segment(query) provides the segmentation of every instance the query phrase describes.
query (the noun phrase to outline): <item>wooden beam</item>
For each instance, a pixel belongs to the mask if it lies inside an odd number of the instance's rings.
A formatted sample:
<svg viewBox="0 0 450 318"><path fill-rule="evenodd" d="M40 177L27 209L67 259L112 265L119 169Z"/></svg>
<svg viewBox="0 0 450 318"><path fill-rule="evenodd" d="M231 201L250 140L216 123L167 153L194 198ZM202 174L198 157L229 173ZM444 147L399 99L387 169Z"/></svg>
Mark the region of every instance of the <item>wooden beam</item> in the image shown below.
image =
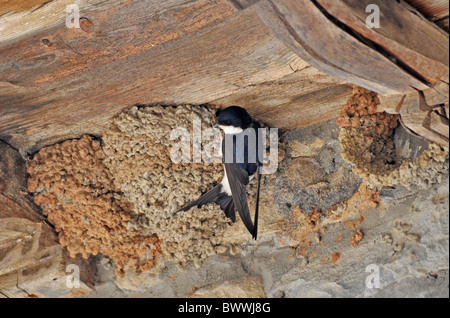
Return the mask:
<svg viewBox="0 0 450 318"><path fill-rule="evenodd" d="M435 105L442 104L449 101L449 73L447 73L444 77L432 85L431 86L430 88L423 91L424 95L425 98L428 105Z"/></svg>
<svg viewBox="0 0 450 318"><path fill-rule="evenodd" d="M430 112L417 112L419 113L406 114L402 115L401 120L405 126L413 132L425 139L434 143L446 146L448 146L449 141L448 137L446 137L436 132L430 128L430 123L431 121L430 116Z"/></svg>
<svg viewBox="0 0 450 318"><path fill-rule="evenodd" d="M180 104L185 103L202 104L236 93L245 87L278 79L294 72L293 65L303 62L277 39L252 10L238 11L226 0L211 1L203 0L190 1L172 0L170 6L155 12L154 3L148 5L147 1L128 0L126 4L120 4L106 10L91 10L83 13L94 25L94 32L89 34L79 29L68 29L63 25L53 27L0 47L0 137L24 152L32 152L48 144L87 133L99 135L112 116L123 109L136 104Z"/></svg>
<svg viewBox="0 0 450 318"><path fill-rule="evenodd" d="M257 11L261 18L272 31L292 50L307 62L325 72L332 75L382 94L389 94L401 92L405 93L414 89L425 89L427 85L407 72L392 61L381 52L377 51L359 38L349 33L340 21L325 12L318 2L309 0L262 0L249 8Z"/></svg>
<svg viewBox="0 0 450 318"><path fill-rule="evenodd" d="M431 87L423 91L416 91L403 94L380 95L380 109L393 114L400 114L403 124L412 131L430 141L443 145L448 146L449 141L448 124L448 73L444 79L436 83Z"/></svg>
<svg viewBox="0 0 450 318"><path fill-rule="evenodd" d="M425 16L433 20L437 20L449 15L449 2L446 0L404 0L419 11Z"/></svg>
<svg viewBox="0 0 450 318"><path fill-rule="evenodd" d="M264 121L268 126L292 129L298 127L306 126L333 119L337 117L341 108L352 94L352 85L326 74L311 66L299 65L297 70L293 73L276 80L247 87L236 93L210 102L223 108L230 105L244 105L251 115Z"/></svg>
<svg viewBox="0 0 450 318"><path fill-rule="evenodd" d="M449 119L443 116L434 110L430 115L430 128L434 131L448 138L449 138Z"/></svg>
<svg viewBox="0 0 450 318"><path fill-rule="evenodd" d="M123 109L136 104L199 104L216 102L224 107L229 103L245 103L261 120L281 128L303 126L305 117L311 122L332 116L339 101L347 94L348 86L345 82L356 84L399 100L405 96L412 98L399 113L407 113L432 108L448 94L448 79L440 75L448 69L448 60L443 59L443 52L448 52L448 39L439 29L430 27L424 19L403 11L403 7L385 0L379 3L384 8L394 8L392 15L383 17L384 30L366 30L361 21L364 13L362 5L368 1L341 0L333 2L326 0L194 0L145 1L141 0L110 1L96 0L79 2L82 15L90 28L68 29L65 25L67 0L54 0L43 2L8 2L0 19L2 25L0 43L0 138L26 154L58 141L86 134L100 135L111 118ZM320 75L330 80L328 86L323 86L320 80L299 72L299 65L305 68L311 65L322 71ZM408 32L405 39L398 35L403 29L394 23L413 26L423 41L416 42ZM290 101L283 103L274 96L285 94ZM40 26L27 28L25 24L35 21ZM415 105L411 102L420 97L426 101ZM306 86L313 87L316 83L316 91L301 90ZM446 37L447 43L440 46L441 39ZM57 18L47 17L52 11ZM326 100L329 107L322 106Z"/></svg>
<svg viewBox="0 0 450 318"><path fill-rule="evenodd" d="M0 0L0 45L3 45L17 41L17 40L51 28L58 25L65 25L66 18L68 17L70 12L73 12L70 6L77 5L81 16L92 11L106 10L119 4L117 0L108 1L100 0L4 0ZM155 6L154 1L147 2L149 6ZM174 1L172 1L165 1L166 4ZM126 5L127 0L122 4Z"/></svg>
<svg viewBox="0 0 450 318"><path fill-rule="evenodd" d="M448 35L434 24L419 15L415 14L404 2L373 0L316 0L327 12L351 29L375 45L374 49L385 52L393 60L411 75L428 83L435 83L449 72L449 54ZM380 16L380 28L369 28L366 24L368 14L365 9L372 4L378 5Z"/></svg>

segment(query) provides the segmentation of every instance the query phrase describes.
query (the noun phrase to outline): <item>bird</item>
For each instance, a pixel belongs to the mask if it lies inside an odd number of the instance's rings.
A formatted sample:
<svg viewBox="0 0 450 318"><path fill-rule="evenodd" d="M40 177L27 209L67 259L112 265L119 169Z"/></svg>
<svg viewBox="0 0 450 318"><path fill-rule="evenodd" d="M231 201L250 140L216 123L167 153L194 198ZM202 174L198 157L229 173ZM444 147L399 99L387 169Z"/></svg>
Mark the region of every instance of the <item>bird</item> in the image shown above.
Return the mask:
<svg viewBox="0 0 450 318"><path fill-rule="evenodd" d="M203 205L214 202L219 205L229 219L234 223L236 222L235 209L236 208L245 226L255 240L257 239L259 206L260 188L262 161L259 160L258 151L259 132L260 124L251 117L245 109L239 106L229 106L218 113L217 122L213 125L221 128L224 133L224 137L222 141L222 154L224 159L224 176L221 182L197 199L176 212L187 211L196 206L200 209ZM248 205L246 191L246 187L256 173L257 179L257 192L254 222L252 222ZM253 133L255 138L250 138Z"/></svg>

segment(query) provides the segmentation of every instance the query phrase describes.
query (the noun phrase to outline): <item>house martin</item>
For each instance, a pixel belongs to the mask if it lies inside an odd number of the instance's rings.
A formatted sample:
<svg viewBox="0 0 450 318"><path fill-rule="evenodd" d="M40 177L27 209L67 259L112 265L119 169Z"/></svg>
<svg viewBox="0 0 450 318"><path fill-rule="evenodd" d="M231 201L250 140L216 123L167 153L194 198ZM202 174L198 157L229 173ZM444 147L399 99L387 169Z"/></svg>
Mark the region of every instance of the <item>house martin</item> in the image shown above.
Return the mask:
<svg viewBox="0 0 450 318"><path fill-rule="evenodd" d="M195 206L200 208L205 204L213 202L219 205L227 217L231 219L233 223L236 221L235 208L236 208L244 224L255 240L257 238L259 202L260 190L260 184L262 164L262 157L259 156L258 149L262 149L259 132L260 125L252 119L244 108L237 106L231 106L220 111L217 121L215 125L221 128L224 133L224 137L222 141L222 153L224 160L224 176L222 181L209 191L204 194L198 199L176 212L187 211ZM249 210L246 193L246 187L256 173L257 179L257 192L254 222L252 222Z"/></svg>

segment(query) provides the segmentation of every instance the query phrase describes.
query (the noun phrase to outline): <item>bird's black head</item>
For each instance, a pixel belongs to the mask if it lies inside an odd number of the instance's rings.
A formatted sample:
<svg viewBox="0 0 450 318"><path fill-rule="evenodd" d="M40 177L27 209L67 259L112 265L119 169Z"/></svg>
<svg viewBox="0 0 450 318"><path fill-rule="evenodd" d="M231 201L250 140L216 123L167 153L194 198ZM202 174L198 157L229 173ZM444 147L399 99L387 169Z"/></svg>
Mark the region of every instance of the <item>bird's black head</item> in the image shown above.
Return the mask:
<svg viewBox="0 0 450 318"><path fill-rule="evenodd" d="M223 129L225 133L236 134L234 133L239 133L248 128L252 124L252 119L244 108L237 106L231 106L224 109L220 112L218 116L217 125Z"/></svg>

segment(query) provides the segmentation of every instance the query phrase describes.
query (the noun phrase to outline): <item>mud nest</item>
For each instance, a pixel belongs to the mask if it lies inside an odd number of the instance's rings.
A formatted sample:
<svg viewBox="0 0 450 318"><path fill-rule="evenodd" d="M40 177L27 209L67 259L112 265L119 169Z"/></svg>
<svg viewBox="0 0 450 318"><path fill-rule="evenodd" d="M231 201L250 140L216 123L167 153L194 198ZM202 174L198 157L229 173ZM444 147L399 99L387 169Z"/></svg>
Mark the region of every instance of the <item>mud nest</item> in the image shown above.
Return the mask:
<svg viewBox="0 0 450 318"><path fill-rule="evenodd" d="M103 148L106 154L104 163L113 173L113 183L122 190L126 199L133 203L133 210L137 216L133 223L134 228L147 230L158 235L166 259L175 260L182 264L193 261L197 266L208 256L227 250L223 245L223 233L231 224L219 207L213 204L207 205L199 209L195 207L187 212L180 213L174 216L174 212L195 199L222 180L222 163L193 162L193 151L194 127L197 123L203 132L212 127L215 119L213 110L206 107L185 105L174 107L153 106L149 107L134 107L120 114L113 121L103 137ZM171 140L171 132L178 128L186 129L191 140L191 159L185 163L174 163L171 159L171 149L179 139ZM207 139L202 140L202 148L213 139Z"/></svg>
<svg viewBox="0 0 450 318"><path fill-rule="evenodd" d="M85 258L100 253L115 261L117 274L122 277L130 264L134 265L134 270L143 271L152 268L157 271L160 257L185 265L190 261L199 266L206 257L232 249L230 237L231 222L224 214L218 205L212 204L174 215L176 211L220 182L223 176L222 164L202 161L198 163L187 162L176 163L171 160L171 149L180 140L172 140L171 132L179 127L186 130L193 139L195 127L201 127L202 133L214 123L214 110L206 107L185 105L176 107L164 106L133 107L114 117L101 139L85 136L78 140L71 140L42 149L28 162L29 190L38 204L59 233L60 243L68 249L71 255L82 254ZM202 134L201 152L213 139Z"/></svg>
<svg viewBox="0 0 450 318"><path fill-rule="evenodd" d="M415 158L404 156L405 149L399 149L405 146L398 142L395 135L399 128L399 115L394 115L379 111L380 102L376 93L354 85L353 94L341 109L337 122L341 129L339 139L342 149L342 155L344 160L352 164L354 170L365 179L375 188L381 188L385 186L393 186L400 184L409 189L416 187L421 188L429 188L432 184L441 182L444 176L448 171L448 147L444 147L431 143L426 146L426 150Z"/></svg>
<svg viewBox="0 0 450 318"><path fill-rule="evenodd" d="M148 234L141 230L129 229L128 224L132 216L132 204L125 199L118 188L113 184L111 173L103 163L104 154L99 141L89 136L85 136L78 140L71 140L42 149L27 163L29 176L28 189L32 194L36 203L41 207L43 212L59 234L59 242L67 248L72 258L79 254L85 258L100 253L110 258L115 262L117 275L122 276L124 267L128 264L132 264L135 270L144 271L153 267L157 261L161 252L158 237L153 234Z"/></svg>

